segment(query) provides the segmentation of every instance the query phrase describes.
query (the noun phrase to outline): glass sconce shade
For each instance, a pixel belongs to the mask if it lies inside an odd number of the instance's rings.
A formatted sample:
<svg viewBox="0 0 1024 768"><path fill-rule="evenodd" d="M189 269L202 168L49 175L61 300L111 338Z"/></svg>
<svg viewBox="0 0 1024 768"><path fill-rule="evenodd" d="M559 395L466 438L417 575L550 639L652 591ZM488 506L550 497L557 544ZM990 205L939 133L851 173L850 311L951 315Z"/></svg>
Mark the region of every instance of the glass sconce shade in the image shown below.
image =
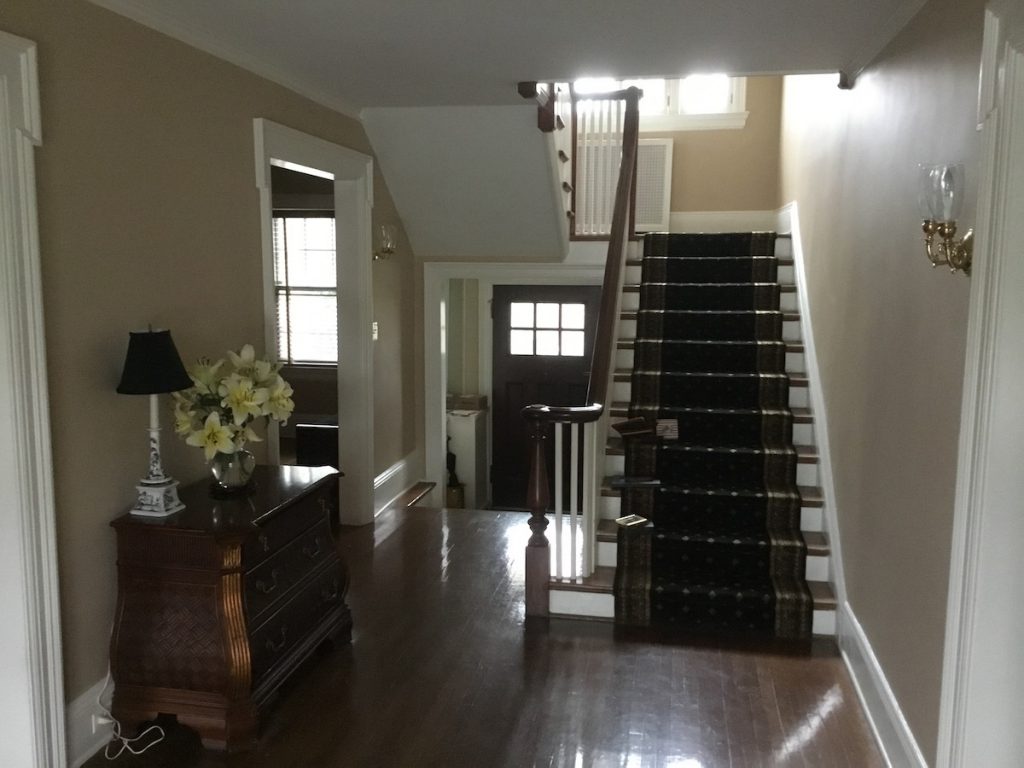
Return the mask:
<svg viewBox="0 0 1024 768"><path fill-rule="evenodd" d="M918 194L920 211L923 219L947 222L956 221L959 217L962 209L964 190L964 167L960 164L940 164L936 165L919 165Z"/></svg>
<svg viewBox="0 0 1024 768"><path fill-rule="evenodd" d="M380 251L385 254L394 254L396 247L396 234L394 225L390 224L381 224L379 236L380 244Z"/></svg>

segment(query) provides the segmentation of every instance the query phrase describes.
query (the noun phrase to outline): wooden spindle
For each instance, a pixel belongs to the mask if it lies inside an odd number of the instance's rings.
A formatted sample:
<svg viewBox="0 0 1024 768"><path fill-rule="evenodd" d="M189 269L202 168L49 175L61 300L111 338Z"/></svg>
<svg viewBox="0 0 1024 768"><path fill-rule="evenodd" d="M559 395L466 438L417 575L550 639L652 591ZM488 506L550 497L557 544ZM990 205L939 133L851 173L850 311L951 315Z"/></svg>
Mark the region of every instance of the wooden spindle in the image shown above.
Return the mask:
<svg viewBox="0 0 1024 768"><path fill-rule="evenodd" d="M526 616L545 617L549 615L549 586L551 569L549 541L545 533L548 523L546 515L550 500L546 462L545 445L547 439L548 423L537 419L529 419L531 438L531 465L527 496L527 504L531 514L529 524L532 534L526 547L525 560L525 588Z"/></svg>

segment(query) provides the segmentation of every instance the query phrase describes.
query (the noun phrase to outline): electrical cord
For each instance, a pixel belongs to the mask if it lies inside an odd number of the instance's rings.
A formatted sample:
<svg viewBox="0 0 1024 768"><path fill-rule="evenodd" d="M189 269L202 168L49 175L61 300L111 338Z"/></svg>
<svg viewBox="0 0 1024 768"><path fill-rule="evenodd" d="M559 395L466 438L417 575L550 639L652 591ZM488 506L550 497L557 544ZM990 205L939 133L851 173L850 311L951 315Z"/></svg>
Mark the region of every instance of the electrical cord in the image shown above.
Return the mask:
<svg viewBox="0 0 1024 768"><path fill-rule="evenodd" d="M102 699L111 681L111 671L108 663L108 669L104 685L96 698L96 704L105 719L113 725L112 738L107 744L104 750L105 759L112 761L118 758L126 751L133 755L140 755L164 739L166 734L160 725L151 725L133 738L123 737L121 724L103 703ZM137 749L133 745L144 739L153 732L157 734L154 740ZM116 753L111 754L111 749L115 744L119 744Z"/></svg>

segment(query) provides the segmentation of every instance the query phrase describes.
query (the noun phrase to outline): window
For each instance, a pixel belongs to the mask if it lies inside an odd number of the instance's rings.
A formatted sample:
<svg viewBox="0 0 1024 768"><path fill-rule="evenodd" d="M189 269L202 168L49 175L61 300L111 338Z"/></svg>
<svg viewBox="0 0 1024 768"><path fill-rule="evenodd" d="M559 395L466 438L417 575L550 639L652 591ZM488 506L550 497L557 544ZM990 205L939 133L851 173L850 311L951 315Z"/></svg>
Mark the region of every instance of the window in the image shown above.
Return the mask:
<svg viewBox="0 0 1024 768"><path fill-rule="evenodd" d="M730 77L724 74L700 74L677 79L637 79L617 80L609 78L588 78L575 81L574 88L579 95L612 91L631 86L639 87L644 93L639 105L640 113L640 128L641 132L692 130L737 129L744 127L748 114L745 110L746 77Z"/></svg>
<svg viewBox="0 0 1024 768"><path fill-rule="evenodd" d="M275 216L273 220L274 260L274 276L278 337L278 360L289 363L337 363L337 281L335 243L335 223L333 217L285 217Z"/></svg>
<svg viewBox="0 0 1024 768"><path fill-rule="evenodd" d="M510 307L510 354L521 355L583 357L584 351L585 305L581 303L527 302L511 302Z"/></svg>

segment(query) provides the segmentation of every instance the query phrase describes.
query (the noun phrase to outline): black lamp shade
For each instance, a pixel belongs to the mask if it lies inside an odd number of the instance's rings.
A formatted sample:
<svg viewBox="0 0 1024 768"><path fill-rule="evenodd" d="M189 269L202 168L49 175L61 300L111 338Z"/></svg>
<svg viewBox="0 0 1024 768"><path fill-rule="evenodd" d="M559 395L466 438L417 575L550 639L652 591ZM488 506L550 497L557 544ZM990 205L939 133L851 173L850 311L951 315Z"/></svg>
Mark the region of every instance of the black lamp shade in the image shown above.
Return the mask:
<svg viewBox="0 0 1024 768"><path fill-rule="evenodd" d="M129 343L121 379L116 391L122 394L156 394L172 392L190 388L193 384L185 369L168 330L130 332Z"/></svg>

